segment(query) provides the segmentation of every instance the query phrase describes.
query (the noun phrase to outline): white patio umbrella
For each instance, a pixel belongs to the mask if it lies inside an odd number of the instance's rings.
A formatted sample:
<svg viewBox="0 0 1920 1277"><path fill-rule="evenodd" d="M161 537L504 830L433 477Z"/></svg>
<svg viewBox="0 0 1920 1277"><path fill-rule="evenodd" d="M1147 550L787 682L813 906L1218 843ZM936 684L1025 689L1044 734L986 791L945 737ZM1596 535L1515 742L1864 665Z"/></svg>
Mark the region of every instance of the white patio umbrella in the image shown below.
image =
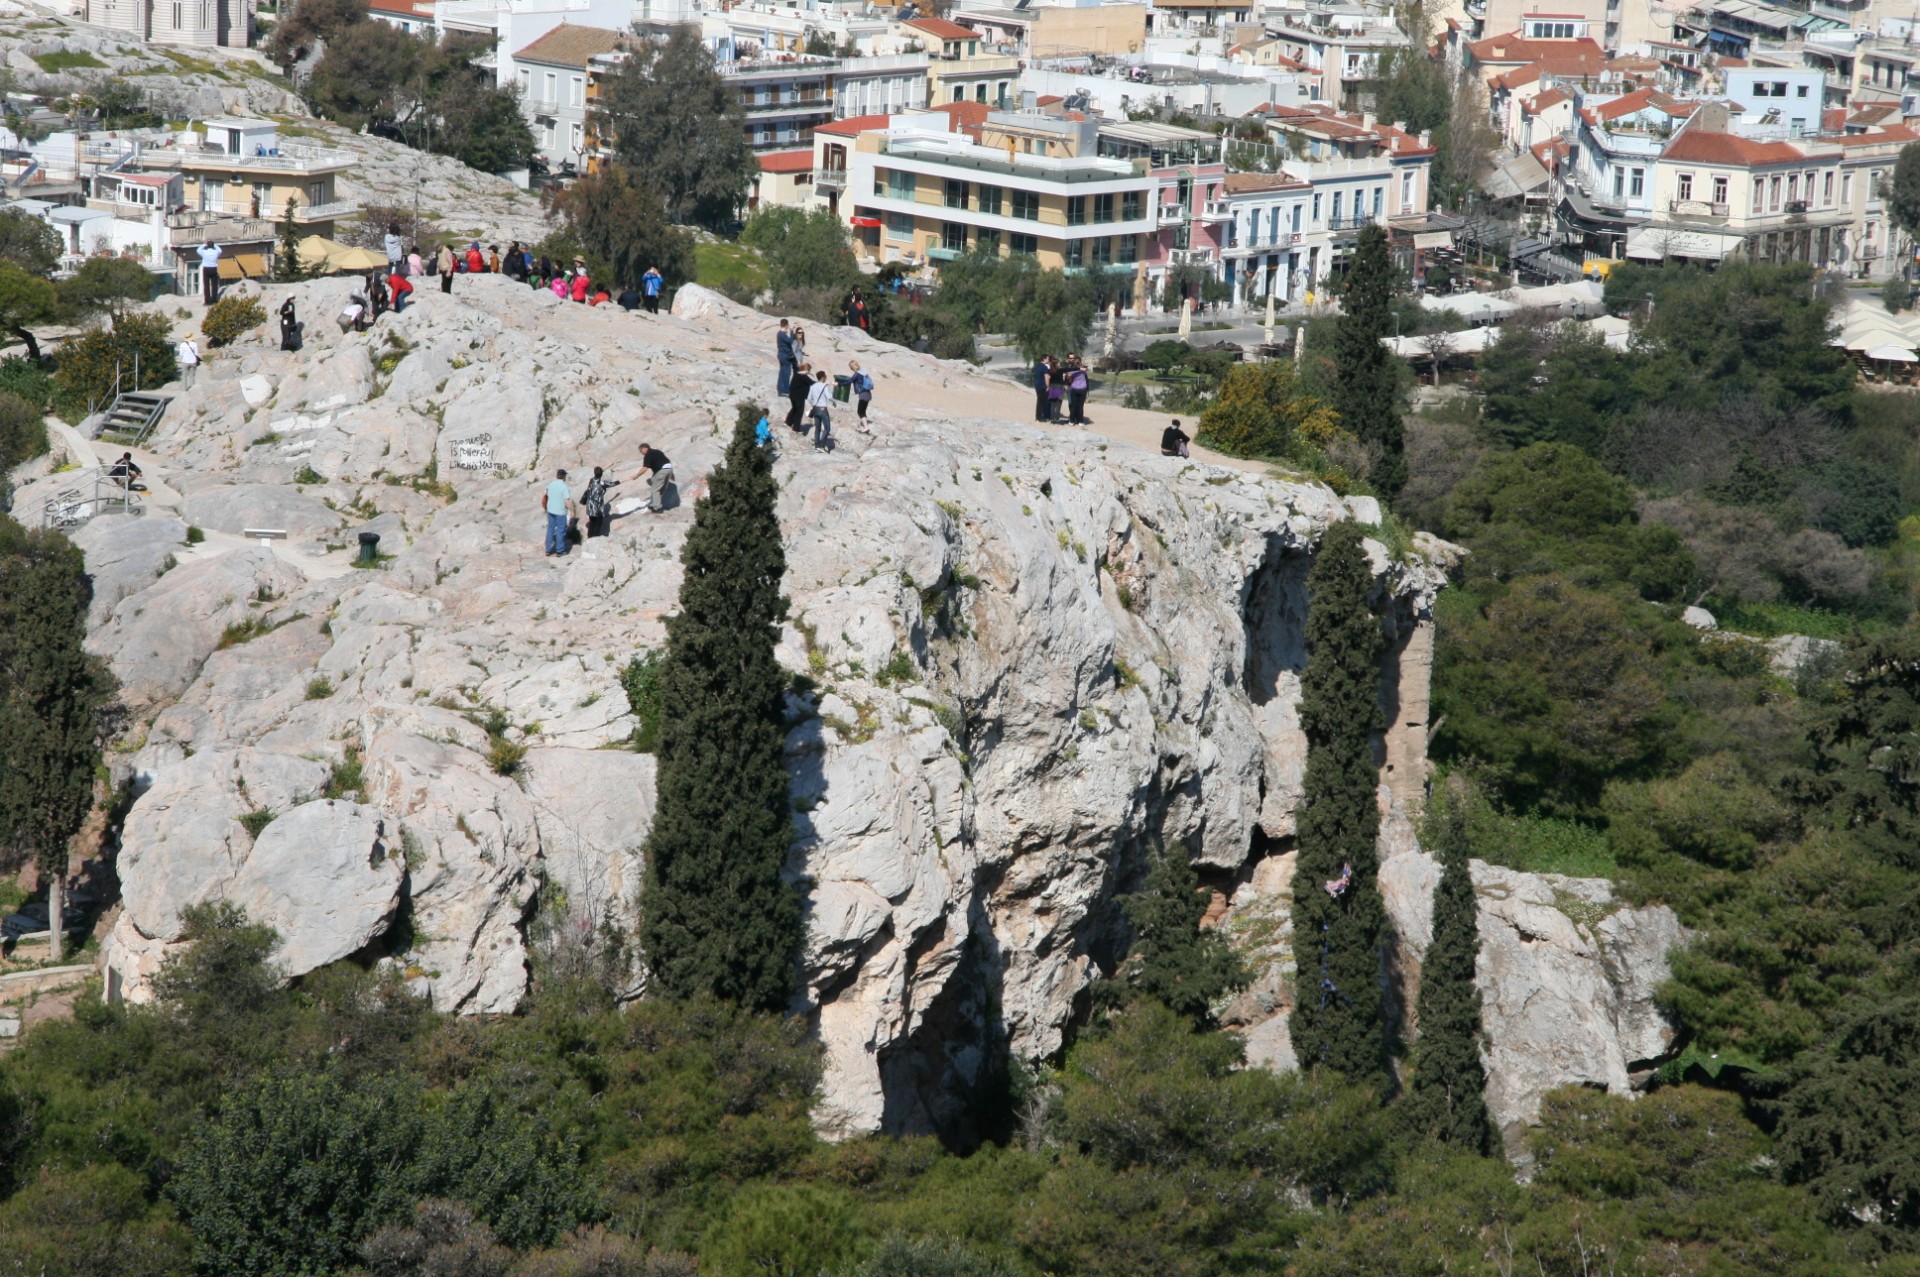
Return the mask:
<svg viewBox="0 0 1920 1277"><path fill-rule="evenodd" d="M1189 340L1191 335L1192 307L1191 299L1182 298L1181 313L1178 335L1180 341L1185 342Z"/></svg>

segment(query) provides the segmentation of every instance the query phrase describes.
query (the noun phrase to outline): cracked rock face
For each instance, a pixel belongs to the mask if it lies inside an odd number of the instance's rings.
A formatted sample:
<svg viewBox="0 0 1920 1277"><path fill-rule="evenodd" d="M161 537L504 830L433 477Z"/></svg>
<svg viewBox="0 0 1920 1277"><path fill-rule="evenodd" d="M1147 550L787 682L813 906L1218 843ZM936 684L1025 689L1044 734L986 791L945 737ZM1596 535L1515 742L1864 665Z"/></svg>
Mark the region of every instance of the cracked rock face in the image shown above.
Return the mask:
<svg viewBox="0 0 1920 1277"><path fill-rule="evenodd" d="M141 579L154 550L124 522L86 530L89 561L128 563L92 636L145 726L144 743L124 762L143 790L120 863L126 904L105 957L118 988L137 998L177 933L179 904L228 893L284 932L289 975L377 943L404 903L411 946L387 958L443 1010L504 1012L527 994L531 952L577 953L632 933L654 798L653 760L623 748L634 726L618 677L629 658L660 644L680 586L679 548L743 396L772 394L774 321L691 287L658 319L585 309L493 277L461 277L451 302L432 293L367 335L341 336L326 323L346 284L296 284L309 349L285 355L251 338L217 354L169 409L152 442L158 478L209 532L156 579ZM1307 568L1328 524L1356 513L1326 489L1158 456L1091 434L1008 424L1004 389L972 369L825 329L809 345L835 369L856 356L882 387L871 437L847 430L831 455L783 438L778 470L791 606L778 657L814 689L794 699L788 754L797 838L788 871L805 892L808 933L795 1008L815 1023L828 1061L819 1125L833 1136L880 1129L966 1132L972 1092L995 1084L996 1060L1053 1053L1091 980L1126 944L1114 896L1137 885L1152 847L1185 845L1208 874L1236 882L1227 918L1268 961L1243 1018L1261 1058L1282 1063L1290 962L1284 893L1305 748L1297 718ZM1446 548L1427 541L1408 563L1374 548L1388 643L1384 802L1410 810L1424 781L1426 622ZM541 555L539 495L555 467L629 475L648 440L674 458L680 499L664 515L631 514L562 561ZM1571 929L1546 946L1596 992L1604 944L1575 954ZM1532 948L1488 946L1515 985L1557 968ZM289 538L266 550L220 529L256 518L280 519ZM373 526L390 561L352 568L354 533ZM626 953L607 967L625 995L644 991ZM275 817L253 841L238 818L265 809ZM293 847L327 849L317 868L290 863ZM1405 819L1390 822L1407 858L1420 858ZM314 894L341 898L337 917L309 907Z"/></svg>

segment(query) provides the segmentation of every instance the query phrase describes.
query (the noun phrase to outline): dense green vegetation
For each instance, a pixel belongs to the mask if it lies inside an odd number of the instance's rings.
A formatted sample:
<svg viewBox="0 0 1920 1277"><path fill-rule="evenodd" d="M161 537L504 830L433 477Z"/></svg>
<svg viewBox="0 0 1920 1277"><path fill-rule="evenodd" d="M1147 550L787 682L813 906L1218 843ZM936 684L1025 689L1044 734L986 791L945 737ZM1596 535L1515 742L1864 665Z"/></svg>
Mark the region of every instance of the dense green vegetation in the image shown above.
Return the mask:
<svg viewBox="0 0 1920 1277"><path fill-rule="evenodd" d="M1920 967L1920 861L1912 739L1920 724L1920 635L1913 630L1915 512L1920 510L1920 403L1857 386L1843 352L1827 344L1833 286L1804 268L1728 265L1714 272L1622 266L1608 277L1609 306L1636 319L1636 341L1618 351L1550 322L1513 324L1480 364L1481 398L1408 419L1411 478L1397 512L1467 547L1458 585L1440 599L1434 756L1454 778L1446 805L1476 856L1521 867L1611 875L1630 899L1671 903L1695 937L1676 954L1662 1000L1682 1031L1661 1078L1714 1087L1732 1122L1725 1135L1751 1143L1769 1219L1803 1210L1796 1242L1763 1261L1716 1232L1712 1256L1740 1271L1817 1271L1843 1253L1900 1271L1917 1245L1914 1179L1920 1160L1910 1087L1920 1049L1910 991ZM1841 650L1781 663L1764 639L1794 632L1841 640ZM1667 1147L1659 1158L1604 1174L1678 1175L1684 1152ZM1703 634L1679 617L1693 603L1717 612L1723 629ZM1681 1085L1644 1102L1678 1105Z"/></svg>

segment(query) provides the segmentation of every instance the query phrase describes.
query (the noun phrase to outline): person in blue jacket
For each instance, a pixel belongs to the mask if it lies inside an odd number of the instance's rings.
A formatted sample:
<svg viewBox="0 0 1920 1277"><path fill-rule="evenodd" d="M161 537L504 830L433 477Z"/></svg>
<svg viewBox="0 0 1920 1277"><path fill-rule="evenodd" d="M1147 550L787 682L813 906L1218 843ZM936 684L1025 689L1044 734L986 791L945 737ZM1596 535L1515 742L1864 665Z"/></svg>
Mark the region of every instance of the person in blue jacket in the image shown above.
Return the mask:
<svg viewBox="0 0 1920 1277"><path fill-rule="evenodd" d="M662 274L657 267L649 267L641 279L645 307L649 314L658 314L659 301L664 281Z"/></svg>

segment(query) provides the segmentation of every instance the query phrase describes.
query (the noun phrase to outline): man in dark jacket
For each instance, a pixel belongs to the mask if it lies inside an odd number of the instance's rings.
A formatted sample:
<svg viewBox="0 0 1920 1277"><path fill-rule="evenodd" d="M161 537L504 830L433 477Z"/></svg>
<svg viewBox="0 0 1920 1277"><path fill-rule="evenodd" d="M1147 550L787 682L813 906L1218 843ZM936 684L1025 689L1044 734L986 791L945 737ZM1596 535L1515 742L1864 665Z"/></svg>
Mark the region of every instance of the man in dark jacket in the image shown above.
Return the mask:
<svg viewBox="0 0 1920 1277"><path fill-rule="evenodd" d="M1049 421L1052 415L1049 393L1053 371L1052 356L1046 356L1037 362L1033 370L1032 384L1036 394L1036 421Z"/></svg>

